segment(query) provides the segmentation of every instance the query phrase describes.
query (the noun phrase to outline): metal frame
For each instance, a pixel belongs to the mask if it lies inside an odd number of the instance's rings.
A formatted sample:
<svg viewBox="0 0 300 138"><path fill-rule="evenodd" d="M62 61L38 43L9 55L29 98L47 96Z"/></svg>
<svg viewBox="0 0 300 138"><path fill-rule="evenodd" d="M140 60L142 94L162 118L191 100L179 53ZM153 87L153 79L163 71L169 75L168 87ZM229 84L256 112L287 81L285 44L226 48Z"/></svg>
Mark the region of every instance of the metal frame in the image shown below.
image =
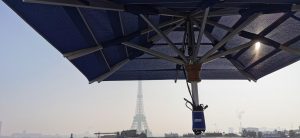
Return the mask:
<svg viewBox="0 0 300 138"><path fill-rule="evenodd" d="M160 30L154 25L153 25L149 19L142 14L140 14L140 16L153 30L158 34L169 44L170 48L174 50L183 60L184 61L187 63L187 59L184 54L180 51L179 50L167 36Z"/></svg>
<svg viewBox="0 0 300 138"><path fill-rule="evenodd" d="M239 0L227 0L223 2L228 3L244 3L242 4L253 3L268 4L294 4L295 2L295 0L283 0L285 1L279 0L253 0L249 1ZM296 2L296 3L300 3L300 2Z"/></svg>
<svg viewBox="0 0 300 138"><path fill-rule="evenodd" d="M207 20L207 24L214 26L215 26L222 29L230 32L234 30L233 29L225 25L221 24L218 23L213 21Z"/></svg>
<svg viewBox="0 0 300 138"><path fill-rule="evenodd" d="M103 10L120 11L125 11L125 9L124 5L118 4L115 3L107 0L98 0L91 3L86 3L79 0L22 0L25 2L30 3L45 4L50 5L65 6L81 8L85 8L94 9Z"/></svg>
<svg viewBox="0 0 300 138"><path fill-rule="evenodd" d="M259 34L255 34L250 32L245 31L241 31L238 35L240 36L252 40L248 43L252 43L252 44L257 41L258 41L267 45L276 48L277 50L280 45L279 43L271 39L267 38L263 36L260 36L265 34L269 31L263 31ZM246 45L248 44L244 44L229 50L223 53L219 53L217 56L216 54L211 56L206 60L203 62L207 62L209 61L225 55L232 54L236 52L237 51L241 52L250 47ZM211 21L207 21L207 23L214 26L219 27L229 32L231 32L233 29L224 25ZM285 46L284 49L287 49ZM231 51L233 52L230 52ZM212 57L213 56L215 57Z"/></svg>
<svg viewBox="0 0 300 138"><path fill-rule="evenodd" d="M250 80L256 81L255 77L247 72L244 71L245 67L233 58L231 55L232 54L247 48L253 45L256 40L262 40L262 43L272 43L273 41L259 35L253 34L241 30L250 23L257 17L261 14L259 13L255 13L247 18L247 19L234 29L231 28L213 21L207 20L209 16L209 8L207 8L203 17L201 27L198 23L199 19L193 20L195 25L199 27L199 33L196 46L193 46L193 50L192 61L195 61L198 53L195 51L198 51L201 44L201 40L204 33L205 33L207 38L212 39L205 31L205 25L207 24L215 26L225 30L229 32L221 41L215 41L217 42L212 49L207 52L199 61L202 64L218 58L224 57L228 59L240 72ZM184 55L166 35L180 26L185 22L185 18L181 18L175 19L162 23L157 26L153 25L149 19L142 14L139 16L151 27L146 29L135 32L117 39L126 47L124 48L130 47L144 52L159 58L170 61L177 64L183 65L188 63L187 59ZM163 39L167 42L167 44L183 59L181 60L161 53L130 42L126 42L126 40L129 40L139 35L143 35L152 31L154 31L158 34L148 39L153 42ZM94 36L92 31L87 24L82 15L82 13L80 13L87 27L96 43L99 44L99 46L83 49L76 51L63 54L70 60L92 53L98 51L102 51L103 47L97 41ZM223 45L231 38L238 34L241 36L246 38L251 39L251 41L231 49L221 50ZM290 48L281 44L280 47L276 44L275 48L279 48L281 49L294 54L299 54L299 49ZM104 48L108 45L115 40L111 40L104 43ZM174 25L163 31L159 29L170 25ZM269 27L260 33L262 34L266 33ZM123 35L125 35L122 24L121 24ZM286 20L289 16L286 15L286 17L281 17ZM275 22L283 22L283 19L280 20ZM218 53L212 54L216 51L220 51ZM275 51L278 52L278 49ZM217 11L219 12L223 10ZM121 23L121 17L120 20Z"/></svg>
<svg viewBox="0 0 300 138"><path fill-rule="evenodd" d="M256 41L252 41L248 42L239 46L229 49L225 50L227 51L219 52L210 56L201 62L204 63L209 62L211 61L219 58L225 56L235 53L238 51L247 47L253 46L255 42Z"/></svg>
<svg viewBox="0 0 300 138"><path fill-rule="evenodd" d="M167 35L171 32L173 31L184 23L184 21L179 21L181 22L175 23L175 26L169 28L161 32L164 33L166 35ZM154 36L153 35L150 39L149 37L149 41L155 42L160 40L161 39L163 38L158 34ZM175 45L174 42L173 44Z"/></svg>
<svg viewBox="0 0 300 138"><path fill-rule="evenodd" d="M123 31L125 36L122 36L122 37L110 40L104 42L100 45L94 47L82 49L79 50L66 53L63 54L64 56L70 60L72 60L79 57L98 51L101 49L108 47L111 45L128 41L131 39L140 35L142 35L146 32L150 32L155 30L151 29L147 28L149 29L143 29L127 35L126 36L124 31ZM165 27L169 25L175 24L177 25L165 31L162 31L166 34L167 34L175 29L179 26L183 24L184 22L182 21L178 23L177 20L175 23L174 20L170 20L157 26L161 27ZM155 36L152 36L154 37L149 39L152 41L157 41L159 35ZM92 38L97 41L93 33L90 34L94 37ZM89 30L92 32L92 31L90 28ZM123 28L122 26L120 27ZM181 18L180 20L182 20ZM125 29L121 29L123 30Z"/></svg>
<svg viewBox="0 0 300 138"><path fill-rule="evenodd" d="M23 0L24 2L29 3L44 4L48 5L63 6L73 7L82 8L94 9L99 10L118 11L123 11L130 12L134 14L141 11L147 14L158 14L164 16L184 17L184 15L180 13L178 13L174 11L163 9L158 9L151 7L147 6L137 6L125 5L117 3L107 0L87 1L75 0Z"/></svg>
<svg viewBox="0 0 300 138"><path fill-rule="evenodd" d="M195 40L195 36L194 31L193 24L191 19L190 19L186 21L186 28L185 32L188 37L186 37L187 41L188 51L188 55L191 56L192 56L193 52L194 53L193 49L194 51ZM192 64L193 60L192 57L189 62L191 62Z"/></svg>
<svg viewBox="0 0 300 138"><path fill-rule="evenodd" d="M291 45L299 41L300 41L300 35L297 36L290 40L279 46L279 48L283 50L290 51L292 50L299 51L299 48L294 48L288 47ZM299 52L295 52L297 53Z"/></svg>
<svg viewBox="0 0 300 138"><path fill-rule="evenodd" d="M225 9L221 9L223 10L214 11L209 13L208 16L209 17L213 17L226 16L235 15L239 15L240 9L229 9L231 10ZM194 18L203 18L205 14L205 13L203 14L195 15Z"/></svg>
<svg viewBox="0 0 300 138"><path fill-rule="evenodd" d="M124 37L126 33L125 32L123 22L121 15L121 13L119 10L118 14L121 28L122 34ZM126 56L129 57L128 49L125 45L125 48Z"/></svg>
<svg viewBox="0 0 300 138"><path fill-rule="evenodd" d="M247 72L244 70L245 66L244 66L238 61L234 59L233 59L230 55L227 59L237 68L242 75L246 77L249 81L253 81L256 82L257 80L257 78L253 75L251 73Z"/></svg>
<svg viewBox="0 0 300 138"><path fill-rule="evenodd" d="M168 44L166 43L155 43L154 42L153 47L160 46L168 46ZM179 46L180 46L184 44L186 45L188 43L176 42L178 43L174 43L174 45ZM214 45L211 43L201 43L201 45Z"/></svg>
<svg viewBox="0 0 300 138"><path fill-rule="evenodd" d="M199 32L196 46L194 46L193 52L194 50L192 57L193 60L196 60L196 56L197 57L200 46L204 32L205 28L208 15L209 11L209 7L205 9L205 13L203 18L201 27Z"/></svg>
<svg viewBox="0 0 300 138"><path fill-rule="evenodd" d="M157 28L161 28L174 24L178 23L184 20L184 18L178 18L180 19L175 19L168 21L162 23L157 26ZM142 35L148 33L155 30L152 29L154 28L150 28L143 30L141 33Z"/></svg>
<svg viewBox="0 0 300 138"><path fill-rule="evenodd" d="M291 17L296 20L300 21L300 17L296 16L297 15L292 15Z"/></svg>
<svg viewBox="0 0 300 138"><path fill-rule="evenodd" d="M277 42L271 39L261 36L266 34L272 30L271 28L273 28L279 25L287 19L292 15L294 14L290 13L287 13L281 17L276 21L272 24L270 25L259 34L255 34L245 31L241 31L239 34L240 36L251 40L251 41L243 45L227 50L224 52L218 53L211 56L206 60L203 62L208 62L217 58L224 56L229 56L229 54L233 54L237 51L244 51L240 49L246 49L245 47L249 48L249 46L253 45L255 41L259 41L267 45L275 48L275 50L274 50L265 56L255 62L246 68L242 66L242 65L235 62L235 60L229 59L240 71L242 70L241 74L242 73L250 78L254 78L253 76L248 74L243 70L248 70L262 62L268 58L274 55L282 50L284 50L293 54L299 55L300 51L300 49L296 48L291 48L286 45L289 45L299 40L300 40L299 36L295 38L294 38L286 43L281 45ZM233 29L224 25L211 21L207 21L208 24L218 27L225 30L229 32L233 32ZM255 81L257 80L255 79L251 79Z"/></svg>
<svg viewBox="0 0 300 138"><path fill-rule="evenodd" d="M202 25L201 25L197 41L197 45L194 47L193 52L192 58L194 61L197 56L201 41L205 28L205 23L219 27L230 32L227 36L226 36L220 41L200 59L200 62L206 62L226 55L231 54L245 47L249 47L247 44L236 47L225 52L220 53L212 55L215 51L221 47L231 38L238 33L261 13L256 13L251 16L243 23L239 26L237 28L233 29L224 25L211 21L206 21L208 17L215 16L219 16L226 14L234 15L235 14L240 14L240 9L231 9L233 10L224 9L208 13L209 11L209 7L205 9L205 10L202 16L195 16L196 18L203 17ZM72 1L64 0L23 0L24 2L54 5L66 6L77 7L78 10L85 23L87 24L79 9L78 8L87 8L104 10L121 11L126 11L125 5L119 4L109 1L105 0L101 0L96 2L85 2L77 0ZM166 34L172 31L182 24L183 24L184 18L175 19L161 24L156 27L152 24L150 20L142 14L140 15L147 23L151 28L146 29L141 31L140 35L154 31L159 34L149 39L152 41L158 41L158 35L163 38L176 53L187 63L187 59L184 55L171 41L165 34ZM92 31L88 25L87 27L98 46L79 50L63 54L70 60L98 51L101 51L103 57L106 60L104 55L102 51L103 47L97 41L94 36ZM275 4L292 4L290 11L296 11L300 10L300 6L293 1L271 1L265 0L253 1L249 2L238 0L231 0L223 2L224 4L231 3L243 3L241 4L250 3ZM177 25L164 31L158 29L173 24ZM196 12L201 14L201 9ZM125 35L123 42L127 40ZM124 31L121 23L122 30L124 36ZM219 2L217 5L221 5ZM163 11L168 11L167 9ZM127 48L125 47L125 48L127 52Z"/></svg>
<svg viewBox="0 0 300 138"><path fill-rule="evenodd" d="M79 8L76 8L80 16L80 17L84 23L86 28L87 28L92 37L94 42L98 45L101 46L101 45L96 38L94 33L91 28L87 22L87 21ZM109 69L110 71L111 69L111 68L107 60L105 55L104 54L102 50L102 49L103 48L99 49L102 57L104 60L106 64L106 65Z"/></svg>
<svg viewBox="0 0 300 138"><path fill-rule="evenodd" d="M260 15L260 13L255 13L250 16L242 23L240 25L227 35L220 41L210 50L201 58L199 62L201 63L207 59L205 58L207 58L221 47L230 39L240 32L244 28L248 25Z"/></svg>
<svg viewBox="0 0 300 138"><path fill-rule="evenodd" d="M70 60L71 60L87 55L93 53L102 49L104 48L100 45L99 46L88 48L75 51L62 54L65 56L63 57L65 57Z"/></svg>
<svg viewBox="0 0 300 138"><path fill-rule="evenodd" d="M180 65L184 65L185 63L185 62L181 60L167 55L160 52L155 51L136 44L129 42L123 42L122 44L135 49L139 50L154 56L159 58L167 60Z"/></svg>
<svg viewBox="0 0 300 138"><path fill-rule="evenodd" d="M252 81L256 82L257 80L251 73L244 71L245 66L241 64L238 60L234 59L231 55L226 55L225 58L234 66L235 66L236 69L246 78L250 81L252 80ZM218 40L209 33L207 32L205 32L206 37L213 43L218 43ZM226 49L223 46L223 50L222 51L224 51L224 48L225 50L226 52ZM222 50L218 50L219 51L220 51Z"/></svg>
<svg viewBox="0 0 300 138"><path fill-rule="evenodd" d="M264 36L271 32L273 29L277 27L285 21L292 15L294 14L291 12L289 12L283 15L279 18L266 28L259 33L258 36ZM249 47L247 48L246 48L240 51L235 55L234 56L235 60L236 59L245 52L247 51Z"/></svg>
<svg viewBox="0 0 300 138"><path fill-rule="evenodd" d="M275 47L273 44L273 46L275 49L266 55L257 60L246 68L243 70L249 70L256 66L257 65L263 62L269 58L275 55L281 51L282 50L283 50L292 54L300 55L299 54L300 51L299 48L294 48L288 47L291 45L299 41L300 41L300 35L298 35L298 36L290 40L283 44L279 44L279 42Z"/></svg>
<svg viewBox="0 0 300 138"><path fill-rule="evenodd" d="M272 6L266 5L265 6L265 7L268 6L271 8L267 10L265 8L261 7L259 8L261 9L254 9L257 11L262 13L263 14L278 13L285 12L289 11L294 12L300 11L300 7L299 3L297 4L290 5L290 6L287 10L287 7L282 7L282 9L276 8L278 9L272 9ZM227 8L216 11L210 12L208 15L208 17L212 17L227 16L236 15L240 15L242 10L246 10L248 8L244 9L237 9L239 8L231 9L225 9ZM195 18L201 18L203 17L205 13L201 13L197 15L196 14Z"/></svg>
<svg viewBox="0 0 300 138"><path fill-rule="evenodd" d="M95 79L90 81L89 83L91 84L92 83L97 81L98 83L104 80L109 77L114 73L120 69L122 67L127 64L130 60L131 59L126 59L122 61L111 67L110 71L109 71L106 73L102 75L101 75Z"/></svg>
<svg viewBox="0 0 300 138"><path fill-rule="evenodd" d="M292 54L299 55L300 57L300 48L293 48L282 45L281 47L280 45L280 49L281 49L288 52Z"/></svg>

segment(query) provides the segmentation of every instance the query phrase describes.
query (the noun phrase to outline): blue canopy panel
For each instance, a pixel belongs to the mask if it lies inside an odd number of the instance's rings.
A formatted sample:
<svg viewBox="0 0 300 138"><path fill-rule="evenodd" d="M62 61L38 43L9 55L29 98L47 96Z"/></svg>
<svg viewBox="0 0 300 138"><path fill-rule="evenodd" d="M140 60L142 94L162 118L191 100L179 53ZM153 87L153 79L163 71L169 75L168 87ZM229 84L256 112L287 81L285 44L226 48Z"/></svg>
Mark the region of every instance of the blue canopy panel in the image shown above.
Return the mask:
<svg viewBox="0 0 300 138"><path fill-rule="evenodd" d="M158 0L113 0L119 4L127 4L130 11L115 11L84 8L78 8L70 6L65 6L25 3L20 0L3 0L10 7L42 36L60 52L64 54L84 49L94 48L98 46L104 47L79 57L69 60L90 81L94 80L100 76L104 75L113 70L113 67L127 59L131 60L125 65L104 80L153 80L176 79L186 79L182 67L177 68L175 63L157 58L135 49L120 44L125 41L131 42L167 55L179 59L178 54L168 46L165 40L160 37L153 31L142 33L148 28L148 24L136 14L140 11L135 11L133 7L154 7L162 9L167 9L179 13L184 14L192 12L200 7L211 6L217 6L211 9L212 13L225 7L244 8L250 9L256 3L240 3L236 2L228 3L217 3L213 0L209 2L202 0L198 1L190 0L168 0L164 1ZM299 60L300 55L282 50L282 46L293 48L300 48L299 36L300 32L300 13L296 12L287 12L284 9L283 12L279 12L263 14L254 20L228 41L213 54L215 54L226 51L252 41L260 41L262 46L258 49L254 46L250 46L230 54L221 57L203 64L201 72L201 79L246 79L250 76L255 80L260 78L282 68ZM247 18L240 14L232 14L234 15L216 16L209 17L201 43L197 57L202 57L233 30L243 23ZM176 26L173 23L160 28L163 31L165 31L168 37L178 49L183 48L183 39L185 35L185 24ZM164 16L151 13L148 17L153 24L158 25L171 20L179 19L179 17L173 16ZM194 25L195 35L197 39L199 30ZM291 0L287 0L284 6L294 2ZM145 13L149 9L140 9ZM189 56L186 50L184 55ZM174 26L173 30L168 32Z"/></svg>

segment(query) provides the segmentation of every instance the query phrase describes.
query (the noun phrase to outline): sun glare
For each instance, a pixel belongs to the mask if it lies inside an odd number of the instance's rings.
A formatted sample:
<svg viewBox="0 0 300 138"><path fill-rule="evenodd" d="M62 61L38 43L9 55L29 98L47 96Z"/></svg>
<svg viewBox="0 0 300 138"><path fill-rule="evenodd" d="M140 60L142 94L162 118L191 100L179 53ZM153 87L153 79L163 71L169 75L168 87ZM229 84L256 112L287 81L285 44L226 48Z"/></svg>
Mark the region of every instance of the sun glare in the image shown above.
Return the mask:
<svg viewBox="0 0 300 138"><path fill-rule="evenodd" d="M255 45L255 50L259 50L261 46L261 43L260 42L256 42Z"/></svg>

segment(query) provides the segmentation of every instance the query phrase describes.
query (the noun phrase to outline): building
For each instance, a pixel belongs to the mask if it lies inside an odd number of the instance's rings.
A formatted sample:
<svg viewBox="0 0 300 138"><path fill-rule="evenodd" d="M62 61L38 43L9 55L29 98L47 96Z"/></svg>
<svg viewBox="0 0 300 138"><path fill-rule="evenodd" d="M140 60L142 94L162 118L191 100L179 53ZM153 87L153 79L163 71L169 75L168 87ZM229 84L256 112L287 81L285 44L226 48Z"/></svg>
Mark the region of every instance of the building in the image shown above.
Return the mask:
<svg viewBox="0 0 300 138"><path fill-rule="evenodd" d="M170 132L172 133L166 133L164 134L165 138L178 138L179 137L178 133L174 133Z"/></svg>

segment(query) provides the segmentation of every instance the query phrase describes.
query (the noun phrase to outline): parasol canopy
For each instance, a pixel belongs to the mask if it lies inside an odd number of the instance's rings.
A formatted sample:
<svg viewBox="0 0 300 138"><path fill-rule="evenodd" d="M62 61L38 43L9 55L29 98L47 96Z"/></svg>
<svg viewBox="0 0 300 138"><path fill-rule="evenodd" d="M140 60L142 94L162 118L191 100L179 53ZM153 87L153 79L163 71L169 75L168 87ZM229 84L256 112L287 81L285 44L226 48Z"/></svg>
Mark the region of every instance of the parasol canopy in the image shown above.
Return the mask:
<svg viewBox="0 0 300 138"><path fill-rule="evenodd" d="M65 0L2 0L71 62L88 79L90 83L114 80L145 80L186 79L191 85L191 91L189 90L192 101L185 99L186 103L191 105L193 124L192 128L195 134L200 136L206 129L204 111L208 106L199 103L198 94L198 82L202 79L245 79L254 81L299 60L300 56L300 0L294 0L185 0Z"/></svg>
<svg viewBox="0 0 300 138"><path fill-rule="evenodd" d="M118 0L2 0L61 53L88 79L90 83L104 81L127 80L150 80L185 79L183 66L190 63L201 63L201 73L198 74L201 79L245 79L255 81L260 78L295 62L300 59L300 12L300 0L197 0Z"/></svg>

